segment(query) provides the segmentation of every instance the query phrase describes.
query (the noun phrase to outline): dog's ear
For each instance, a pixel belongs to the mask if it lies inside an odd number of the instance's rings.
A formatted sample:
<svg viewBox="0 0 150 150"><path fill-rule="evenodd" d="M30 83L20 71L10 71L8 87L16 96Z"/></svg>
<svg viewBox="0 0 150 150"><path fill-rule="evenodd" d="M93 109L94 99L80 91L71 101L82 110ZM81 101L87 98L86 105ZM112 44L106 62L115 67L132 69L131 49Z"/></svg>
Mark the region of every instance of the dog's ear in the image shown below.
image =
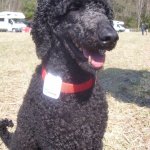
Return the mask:
<svg viewBox="0 0 150 150"><path fill-rule="evenodd" d="M31 32L33 40L35 43L36 47L36 51L38 58L42 59L47 55L50 50L52 46L52 34L50 33L51 27L52 26L48 25L48 16L50 19L50 15L48 15L47 4L47 0L43 1L41 0L37 0L38 4L37 9L35 13L35 14L32 26L32 30Z"/></svg>

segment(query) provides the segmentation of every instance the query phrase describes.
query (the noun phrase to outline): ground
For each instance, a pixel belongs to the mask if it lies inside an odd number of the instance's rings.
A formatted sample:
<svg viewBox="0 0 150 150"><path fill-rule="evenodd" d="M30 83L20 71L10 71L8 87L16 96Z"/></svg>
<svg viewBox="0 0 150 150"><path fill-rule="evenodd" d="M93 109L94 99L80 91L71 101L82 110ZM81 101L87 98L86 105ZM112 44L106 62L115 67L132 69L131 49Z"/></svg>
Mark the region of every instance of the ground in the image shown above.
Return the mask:
<svg viewBox="0 0 150 150"><path fill-rule="evenodd" d="M119 33L120 39L116 48L112 51L107 53L106 61L104 69L98 73L98 79L100 80L103 87L106 90L109 107L109 115L108 126L105 134L104 141L104 150L150 150L150 81L150 38L150 34L146 36L142 36L140 32L134 33ZM22 102L23 97L25 93L31 78L31 76L36 66L39 62L35 54L35 50L34 43L32 42L30 34L26 33L0 33L0 102L0 118L9 118L13 120L16 125L16 118L17 112ZM0 150L6 150L5 146L4 146L0 140Z"/></svg>

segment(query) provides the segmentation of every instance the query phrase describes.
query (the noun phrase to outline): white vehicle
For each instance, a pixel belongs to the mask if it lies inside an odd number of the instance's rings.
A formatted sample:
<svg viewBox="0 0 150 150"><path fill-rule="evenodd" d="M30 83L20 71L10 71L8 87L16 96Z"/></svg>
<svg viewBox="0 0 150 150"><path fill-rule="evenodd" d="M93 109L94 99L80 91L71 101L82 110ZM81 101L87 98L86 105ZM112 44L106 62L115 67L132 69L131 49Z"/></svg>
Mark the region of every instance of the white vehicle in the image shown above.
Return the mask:
<svg viewBox="0 0 150 150"><path fill-rule="evenodd" d="M124 22L122 21L118 21L114 20L113 22L113 26L116 31L118 32L122 32L126 31L126 28L124 26Z"/></svg>
<svg viewBox="0 0 150 150"><path fill-rule="evenodd" d="M0 31L4 31L17 32L22 32L22 29L26 27L26 26L23 22L25 19L25 15L23 13L19 12L13 12L3 11L5 12L0 12Z"/></svg>

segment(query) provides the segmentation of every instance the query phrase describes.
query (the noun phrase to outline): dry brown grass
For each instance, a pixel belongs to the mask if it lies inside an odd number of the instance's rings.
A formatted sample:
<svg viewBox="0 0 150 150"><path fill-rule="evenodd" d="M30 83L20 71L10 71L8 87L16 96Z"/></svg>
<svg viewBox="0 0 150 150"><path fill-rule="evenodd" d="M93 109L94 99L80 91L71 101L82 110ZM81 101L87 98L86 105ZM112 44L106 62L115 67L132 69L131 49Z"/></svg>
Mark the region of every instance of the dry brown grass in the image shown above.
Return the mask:
<svg viewBox="0 0 150 150"><path fill-rule="evenodd" d="M109 116L108 125L104 140L105 144L105 150L150 150L150 43L150 35L146 36L141 36L141 33L120 33L120 39L117 46L115 50L107 54L106 63L104 71L100 75L100 79L103 86L106 89L109 106Z"/></svg>
<svg viewBox="0 0 150 150"><path fill-rule="evenodd" d="M108 126L105 134L104 143L104 150L150 150L150 43L150 35L146 36L141 36L141 33L120 33L120 39L116 48L116 49L111 52L107 52L107 57L104 71L100 71L100 77L101 83L104 88L107 92L107 97L109 105L109 115ZM35 52L35 48L33 43L29 34L15 33L0 33L0 93L0 118L4 118L6 117L12 119L16 123L16 118L17 112L22 102L23 97L25 93L31 78L33 72L35 67L39 62L36 57ZM0 140L0 150L7 150L1 141Z"/></svg>
<svg viewBox="0 0 150 150"><path fill-rule="evenodd" d="M15 33L0 33L0 85L0 118L9 118L13 120L16 126L16 119L18 110L22 102L23 97L25 93L31 78L33 72L38 61L35 54L35 50L34 45L29 34ZM4 150L6 149L0 140L0 150Z"/></svg>

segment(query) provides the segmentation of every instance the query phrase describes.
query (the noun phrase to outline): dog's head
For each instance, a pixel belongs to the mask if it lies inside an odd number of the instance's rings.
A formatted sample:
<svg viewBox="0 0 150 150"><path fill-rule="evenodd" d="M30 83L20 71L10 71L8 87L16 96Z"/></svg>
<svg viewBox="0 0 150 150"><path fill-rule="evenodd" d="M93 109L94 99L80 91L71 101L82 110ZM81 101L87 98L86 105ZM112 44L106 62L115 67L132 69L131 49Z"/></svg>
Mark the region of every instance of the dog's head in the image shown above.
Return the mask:
<svg viewBox="0 0 150 150"><path fill-rule="evenodd" d="M78 64L84 68L88 64L97 69L102 67L105 57L105 52L108 50L112 50L115 46L118 39L118 36L112 25L113 13L110 4L108 0L38 0L38 5L33 24L32 34L36 45L37 53L38 57L44 59L44 57L54 51L56 45L58 45L58 41L60 41L73 59L77 61Z"/></svg>

